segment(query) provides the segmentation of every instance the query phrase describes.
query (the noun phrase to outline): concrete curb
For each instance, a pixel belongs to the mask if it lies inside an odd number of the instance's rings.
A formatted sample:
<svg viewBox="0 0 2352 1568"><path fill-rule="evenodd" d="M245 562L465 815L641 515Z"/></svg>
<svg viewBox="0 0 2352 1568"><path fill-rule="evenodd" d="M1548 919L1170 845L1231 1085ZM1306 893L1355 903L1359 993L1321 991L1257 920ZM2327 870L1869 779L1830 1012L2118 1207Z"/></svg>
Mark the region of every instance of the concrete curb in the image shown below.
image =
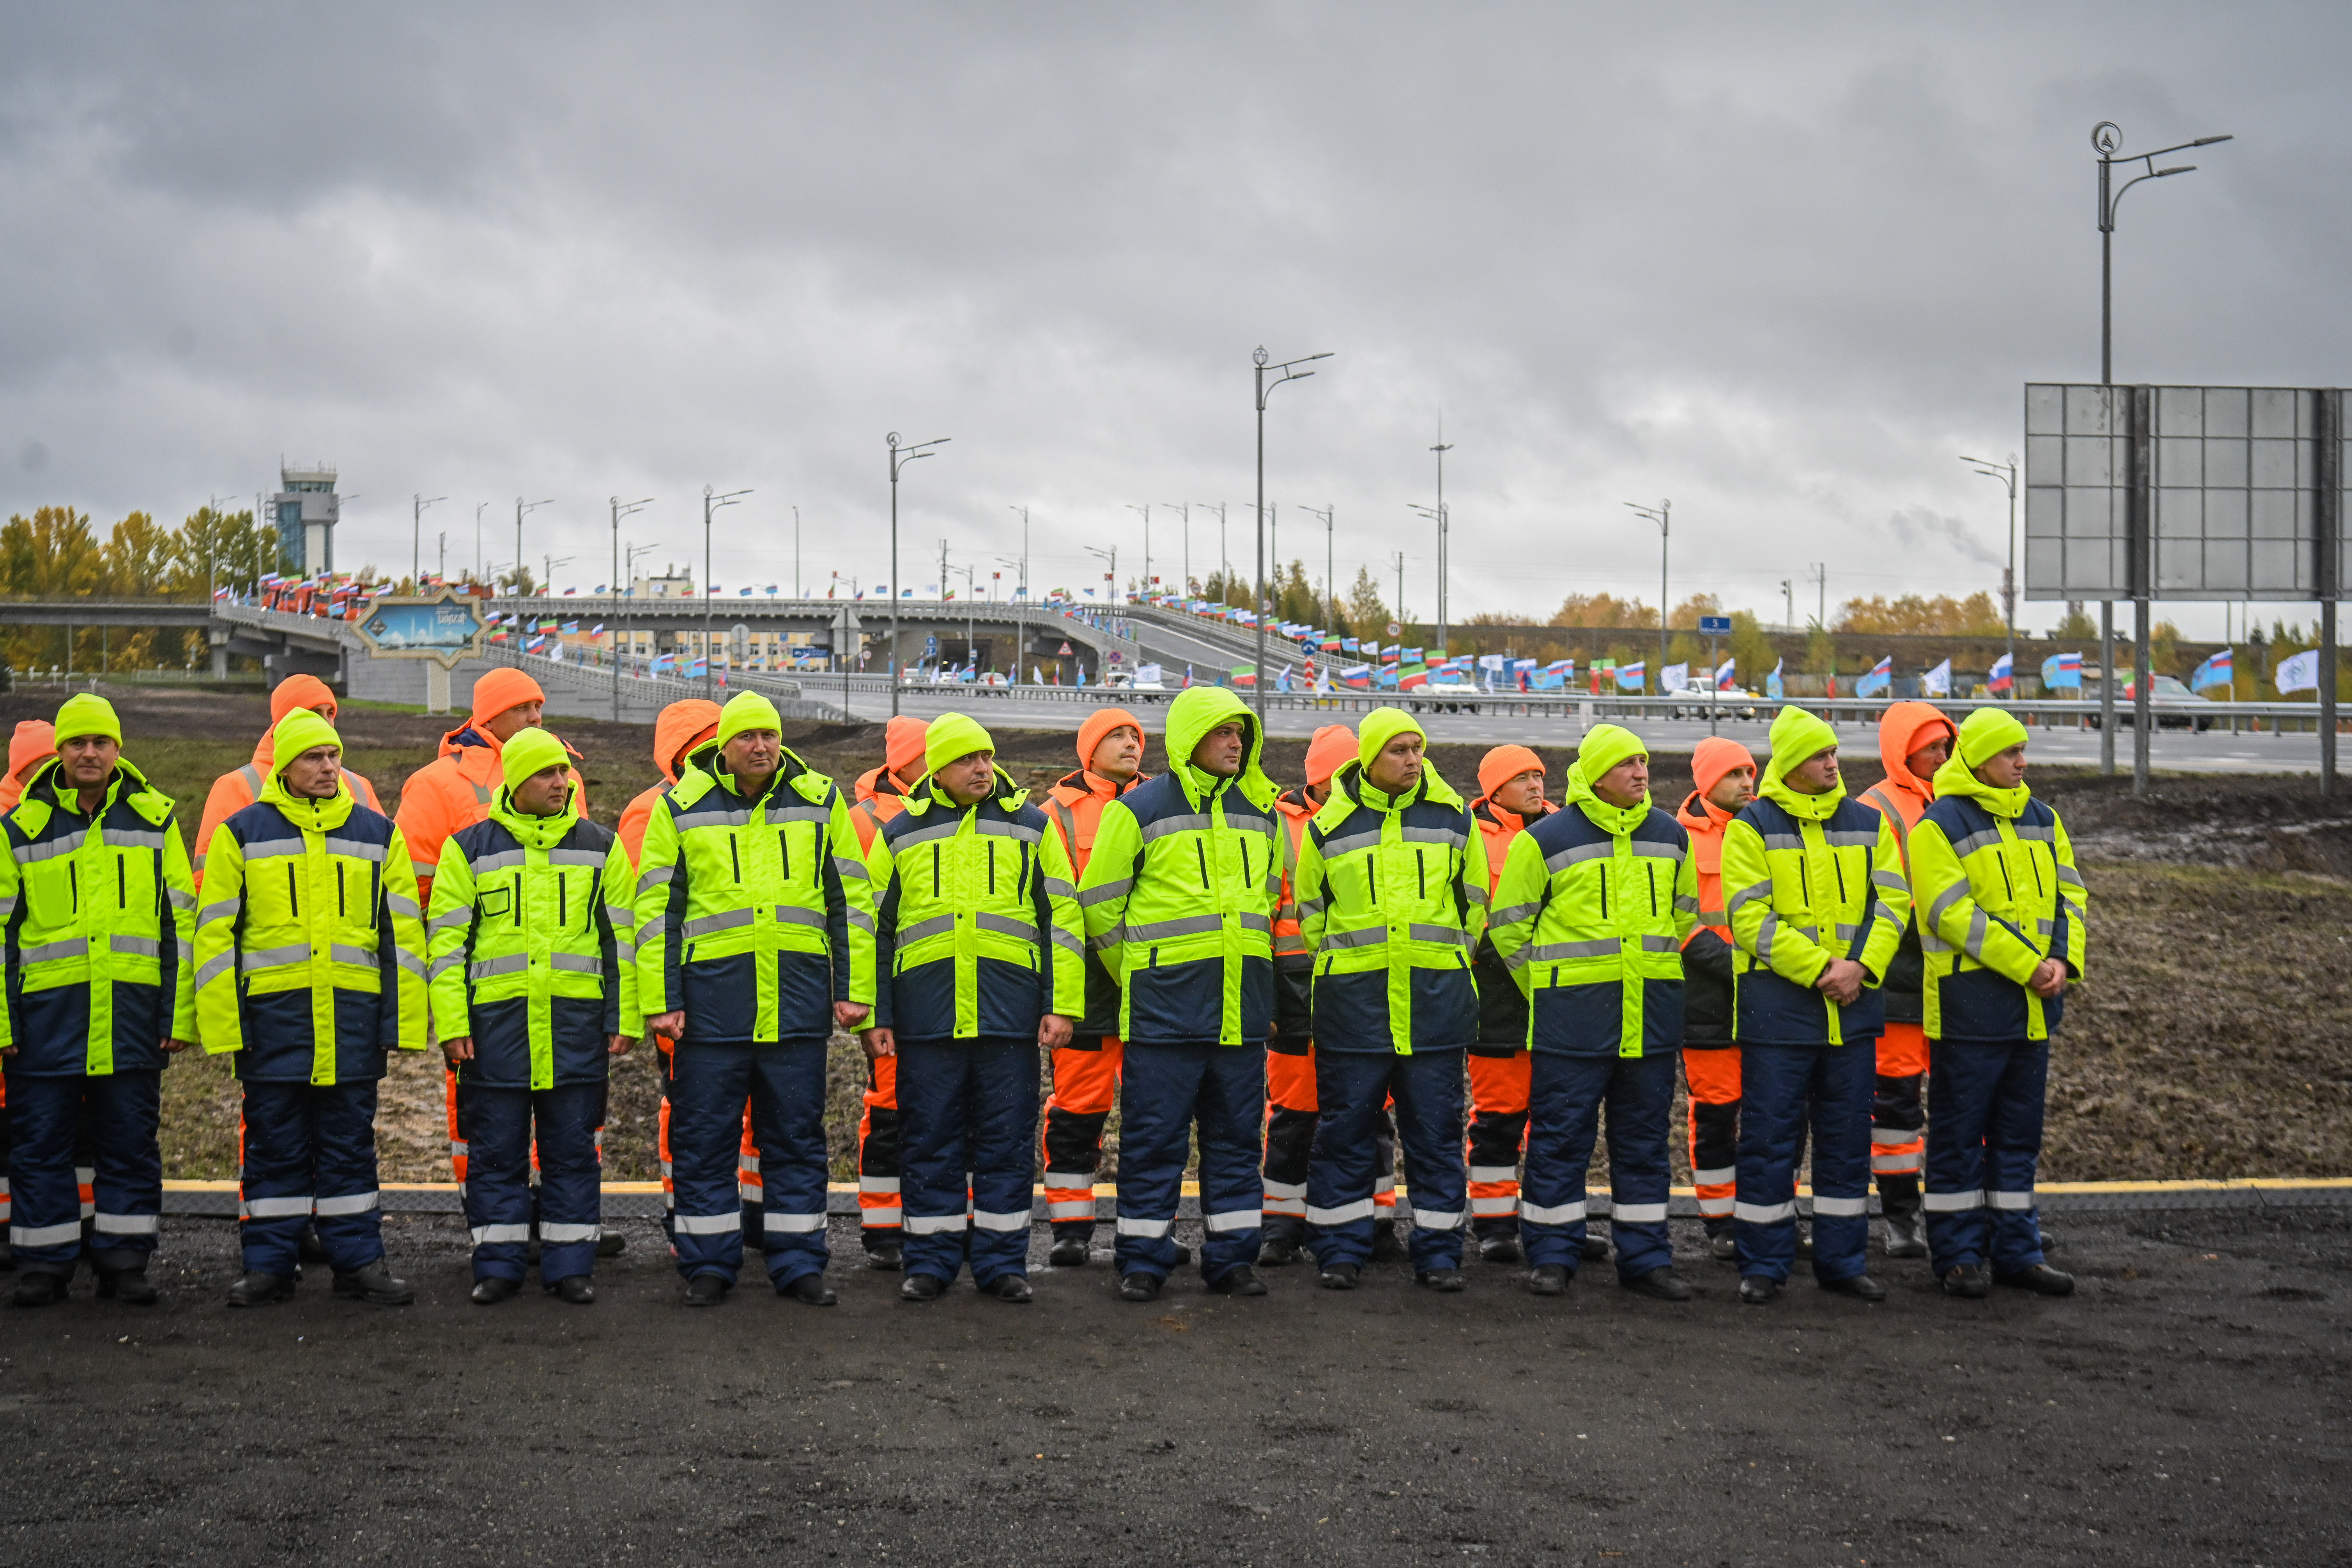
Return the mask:
<svg viewBox="0 0 2352 1568"><path fill-rule="evenodd" d="M2039 1207L2044 1215L2200 1210L2302 1209L2352 1207L2352 1179L2255 1179L2244 1181L2053 1184L2038 1189ZM236 1185L230 1182L166 1181L163 1209L166 1215L234 1219L237 1211ZM456 1184L386 1184L382 1190L382 1208L394 1213L458 1214L464 1211ZM659 1219L665 1208L662 1191L656 1183L612 1183L603 1188L603 1213L606 1218ZM827 1212L836 1215L856 1215L859 1208L855 1184L834 1184L828 1188ZM1696 1197L1687 1187L1673 1189L1669 1213L1679 1219L1698 1217ZM1115 1217L1116 1189L1105 1184L1096 1188L1097 1218L1104 1221ZM1197 1186L1187 1183L1180 1201L1179 1218L1199 1218ZM1612 1206L1604 1190L1588 1194L1588 1215L1605 1219ZM1047 1218L1042 1190L1034 1202L1033 1219L1041 1222ZM1811 1215L1811 1197L1802 1194L1796 1199L1801 1215ZM1399 1187L1400 1207L1410 1212L1403 1187ZM1874 1194L1871 1212L1879 1212Z"/></svg>

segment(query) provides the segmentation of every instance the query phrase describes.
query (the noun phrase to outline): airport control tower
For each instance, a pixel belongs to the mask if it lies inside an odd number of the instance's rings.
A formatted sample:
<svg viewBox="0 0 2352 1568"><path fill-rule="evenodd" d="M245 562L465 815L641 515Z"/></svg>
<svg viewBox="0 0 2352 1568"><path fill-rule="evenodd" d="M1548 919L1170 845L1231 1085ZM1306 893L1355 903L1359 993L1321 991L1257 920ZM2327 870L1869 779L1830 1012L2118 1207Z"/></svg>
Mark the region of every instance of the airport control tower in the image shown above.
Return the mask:
<svg viewBox="0 0 2352 1568"><path fill-rule="evenodd" d="M333 570L333 531L339 518L341 498L336 494L337 469L325 462L297 465L281 461L281 489L269 498L269 509L277 528L282 569L294 575L308 577Z"/></svg>

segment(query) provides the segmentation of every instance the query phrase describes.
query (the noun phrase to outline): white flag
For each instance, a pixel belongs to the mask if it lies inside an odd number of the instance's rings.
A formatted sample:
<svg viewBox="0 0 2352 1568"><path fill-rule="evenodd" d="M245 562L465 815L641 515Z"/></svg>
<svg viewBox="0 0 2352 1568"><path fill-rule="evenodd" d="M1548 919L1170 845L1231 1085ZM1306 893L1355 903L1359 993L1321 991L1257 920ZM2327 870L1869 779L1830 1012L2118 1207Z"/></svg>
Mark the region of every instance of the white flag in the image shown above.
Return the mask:
<svg viewBox="0 0 2352 1568"><path fill-rule="evenodd" d="M1678 663L1664 667L1661 672L1661 690L1665 693L1675 693L1686 689L1689 684L1687 663Z"/></svg>
<svg viewBox="0 0 2352 1568"><path fill-rule="evenodd" d="M2294 692L2317 689L2319 649L2314 648L2294 655L2278 664L2275 680L2276 689L2283 695Z"/></svg>
<svg viewBox="0 0 2352 1568"><path fill-rule="evenodd" d="M1950 697L1951 663L1948 658L1937 666L1924 672L1920 678L1920 689L1924 696Z"/></svg>

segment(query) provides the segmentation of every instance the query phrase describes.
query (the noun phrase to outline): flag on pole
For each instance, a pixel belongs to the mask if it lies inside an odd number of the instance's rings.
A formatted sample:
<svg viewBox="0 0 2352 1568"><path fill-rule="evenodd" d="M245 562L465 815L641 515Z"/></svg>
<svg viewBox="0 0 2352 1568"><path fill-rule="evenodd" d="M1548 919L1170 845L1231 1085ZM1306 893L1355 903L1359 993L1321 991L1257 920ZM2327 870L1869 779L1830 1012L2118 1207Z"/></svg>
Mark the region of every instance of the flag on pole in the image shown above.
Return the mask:
<svg viewBox="0 0 2352 1568"><path fill-rule="evenodd" d="M1714 679L1716 690L1722 691L1735 689L1737 686L1737 658L1727 658L1716 669Z"/></svg>
<svg viewBox="0 0 2352 1568"><path fill-rule="evenodd" d="M1629 689L1639 690L1646 686L1646 661L1636 661L1630 664L1617 667L1614 671L1616 687L1622 691Z"/></svg>
<svg viewBox="0 0 2352 1568"><path fill-rule="evenodd" d="M1920 689L1922 696L1950 697L1951 677L1951 660L1948 658L1931 669L1925 671L1920 678Z"/></svg>
<svg viewBox="0 0 2352 1568"><path fill-rule="evenodd" d="M1868 698L1886 691L1893 682L1891 656L1885 656L1869 671L1857 679L1853 692L1856 698Z"/></svg>
<svg viewBox="0 0 2352 1568"><path fill-rule="evenodd" d="M1992 665L1987 683L1988 689L1993 693L2008 694L2014 689L2011 656L2005 652Z"/></svg>
<svg viewBox="0 0 2352 1568"><path fill-rule="evenodd" d="M1660 682L1662 694L1673 694L1682 692L1690 686L1687 662L1664 666L1662 669Z"/></svg>
<svg viewBox="0 0 2352 1568"><path fill-rule="evenodd" d="M1776 659L1775 667L1768 673L1766 679L1766 695L1770 700L1776 701L1784 700L1783 667L1786 659Z"/></svg>
<svg viewBox="0 0 2352 1568"><path fill-rule="evenodd" d="M2044 659L2041 673L2044 688L2053 690L2070 689L2079 691L2082 687L2082 656L2078 653L2067 654L2062 653ZM2221 656L2226 669L2228 658L2226 650ZM2200 674L2205 667L2200 666Z"/></svg>
<svg viewBox="0 0 2352 1568"><path fill-rule="evenodd" d="M2233 651L2229 648L2223 648L2201 661L2192 675L2189 684L2192 690L2202 690L2210 687L2233 687ZM2079 684L2079 660L2078 657L2076 684Z"/></svg>
<svg viewBox="0 0 2352 1568"><path fill-rule="evenodd" d="M2294 655L2279 662L2274 684L2281 696L2299 691L2316 689L2319 668L2317 648L2313 648Z"/></svg>

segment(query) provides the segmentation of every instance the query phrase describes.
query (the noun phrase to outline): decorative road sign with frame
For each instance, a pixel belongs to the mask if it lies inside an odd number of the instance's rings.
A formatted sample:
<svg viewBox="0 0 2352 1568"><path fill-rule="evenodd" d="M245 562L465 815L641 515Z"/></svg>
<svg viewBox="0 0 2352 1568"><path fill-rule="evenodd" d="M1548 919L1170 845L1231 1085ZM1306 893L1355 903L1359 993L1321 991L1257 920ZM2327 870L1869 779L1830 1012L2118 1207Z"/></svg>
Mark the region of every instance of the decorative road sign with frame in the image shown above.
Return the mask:
<svg viewBox="0 0 2352 1568"><path fill-rule="evenodd" d="M461 660L478 656L487 625L475 597L446 588L433 596L376 599L354 627L373 658L435 659L446 670L453 669Z"/></svg>

